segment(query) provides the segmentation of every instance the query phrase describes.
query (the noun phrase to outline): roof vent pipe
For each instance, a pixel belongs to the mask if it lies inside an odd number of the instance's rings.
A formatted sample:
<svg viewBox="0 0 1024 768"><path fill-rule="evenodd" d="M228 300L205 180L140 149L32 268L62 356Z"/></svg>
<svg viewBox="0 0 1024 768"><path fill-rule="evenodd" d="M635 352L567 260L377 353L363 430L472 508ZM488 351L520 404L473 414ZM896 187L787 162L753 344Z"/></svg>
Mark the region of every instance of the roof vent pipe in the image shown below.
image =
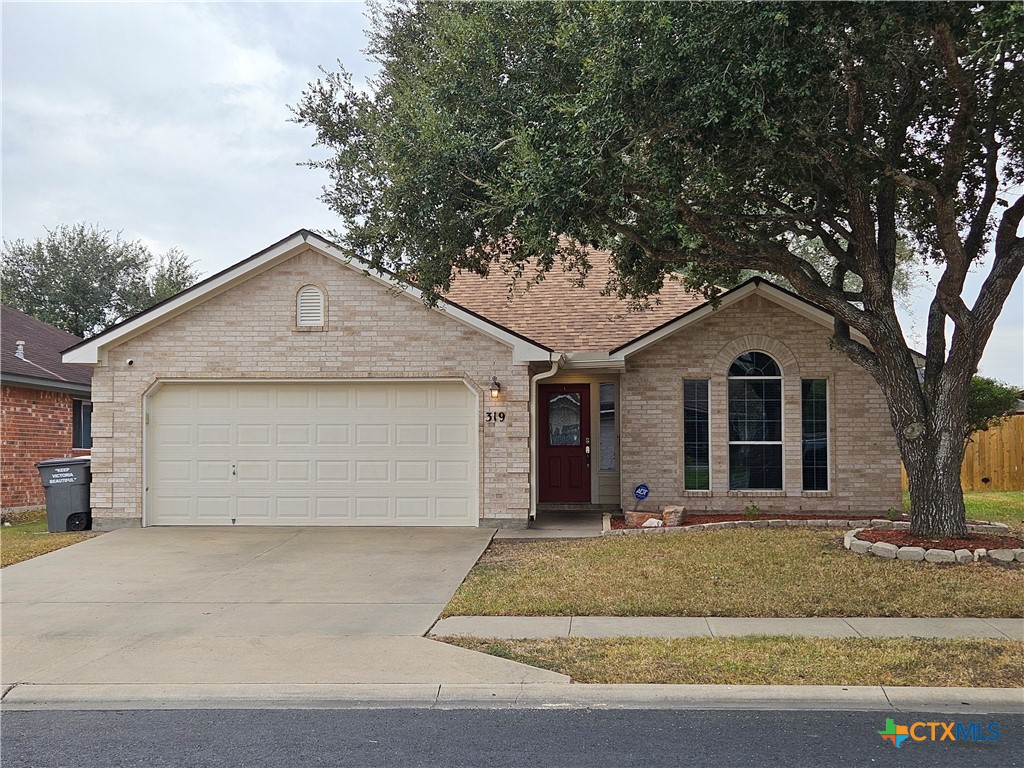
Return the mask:
<svg viewBox="0 0 1024 768"><path fill-rule="evenodd" d="M25 341L19 339L16 343L16 347L15 356L21 359L25 360Z"/></svg>

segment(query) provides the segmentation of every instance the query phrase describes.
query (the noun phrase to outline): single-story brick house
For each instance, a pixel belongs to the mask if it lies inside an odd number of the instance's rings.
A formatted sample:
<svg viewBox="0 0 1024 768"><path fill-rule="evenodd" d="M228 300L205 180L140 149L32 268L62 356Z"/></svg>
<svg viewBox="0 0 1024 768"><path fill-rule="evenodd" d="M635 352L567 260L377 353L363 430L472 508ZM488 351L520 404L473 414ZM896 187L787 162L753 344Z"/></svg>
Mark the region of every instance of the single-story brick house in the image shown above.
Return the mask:
<svg viewBox="0 0 1024 768"><path fill-rule="evenodd" d="M300 231L182 293L64 352L65 362L93 366L93 515L96 528L130 525L439 525L520 527L551 508L649 508L681 503L692 509L857 512L876 514L900 503L900 462L882 393L867 373L828 346L832 318L813 305L761 279L750 281L724 294L717 309L671 282L650 310L631 314L619 299L601 294L609 264L606 254L595 253L585 289L557 270L509 303L506 279L461 276L438 308L425 308L418 290L351 260L324 238ZM646 501L636 502L633 490L642 483L650 488Z"/></svg>
<svg viewBox="0 0 1024 768"><path fill-rule="evenodd" d="M0 310L0 449L2 453L2 469L0 473L0 507L5 511L18 511L42 506L45 500L35 463L43 459L87 454L91 445L90 431L91 405L90 399L92 370L88 367L63 363L61 352L81 339L4 305Z"/></svg>

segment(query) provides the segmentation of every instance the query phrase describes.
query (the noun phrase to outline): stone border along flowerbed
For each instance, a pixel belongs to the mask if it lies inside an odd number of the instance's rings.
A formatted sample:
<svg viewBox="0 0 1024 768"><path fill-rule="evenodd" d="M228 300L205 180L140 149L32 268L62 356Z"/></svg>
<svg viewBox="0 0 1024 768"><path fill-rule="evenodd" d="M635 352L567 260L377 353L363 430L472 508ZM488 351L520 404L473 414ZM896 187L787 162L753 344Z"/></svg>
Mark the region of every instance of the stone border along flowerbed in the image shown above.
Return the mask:
<svg viewBox="0 0 1024 768"><path fill-rule="evenodd" d="M800 527L823 528L849 528L844 537L844 547L856 554L868 554L895 560L940 563L966 563L988 558L1003 563L1024 562L1024 548L988 549L984 548L948 550L918 547L901 547L885 542L870 542L857 538L856 534L866 530L909 530L910 522L884 519L765 519L728 521L689 525L610 529L610 513L604 515L602 536L680 533L741 528L783 528ZM995 534L1007 534L1010 528L1004 523L978 521L967 524L970 533ZM870 523L870 527L863 527L863 523Z"/></svg>
<svg viewBox="0 0 1024 768"><path fill-rule="evenodd" d="M885 541L871 542L857 537L858 533L867 530L876 530L883 527L875 525L871 528L855 528L844 535L844 547L857 554L865 554L894 560L940 563L966 563L979 561L987 557L1000 563L1024 562L1024 548L1011 548L989 549L979 546L974 549L960 548L954 550L922 547L918 546L899 546ZM1008 526L998 523L968 524L968 530L973 533L1004 533L1008 531ZM897 523L890 526L898 529L909 528L909 524L901 525Z"/></svg>
<svg viewBox="0 0 1024 768"><path fill-rule="evenodd" d="M606 536L647 534L658 533L687 533L700 531L739 528L777 528L800 527L839 528L847 529L865 523L865 519L856 520L823 518L821 519L766 519L727 521L676 526L664 526L645 528L604 529L602 534Z"/></svg>

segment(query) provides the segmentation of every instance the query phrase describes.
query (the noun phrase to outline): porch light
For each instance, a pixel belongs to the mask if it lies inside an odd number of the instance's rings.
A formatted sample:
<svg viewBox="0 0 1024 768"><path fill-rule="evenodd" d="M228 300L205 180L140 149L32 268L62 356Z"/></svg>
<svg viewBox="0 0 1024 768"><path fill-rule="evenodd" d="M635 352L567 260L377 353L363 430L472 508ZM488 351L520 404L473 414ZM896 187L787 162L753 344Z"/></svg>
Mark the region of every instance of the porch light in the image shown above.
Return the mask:
<svg viewBox="0 0 1024 768"><path fill-rule="evenodd" d="M490 384L490 393L492 398L498 398L500 394L501 388L501 384L496 378L496 376L492 376Z"/></svg>

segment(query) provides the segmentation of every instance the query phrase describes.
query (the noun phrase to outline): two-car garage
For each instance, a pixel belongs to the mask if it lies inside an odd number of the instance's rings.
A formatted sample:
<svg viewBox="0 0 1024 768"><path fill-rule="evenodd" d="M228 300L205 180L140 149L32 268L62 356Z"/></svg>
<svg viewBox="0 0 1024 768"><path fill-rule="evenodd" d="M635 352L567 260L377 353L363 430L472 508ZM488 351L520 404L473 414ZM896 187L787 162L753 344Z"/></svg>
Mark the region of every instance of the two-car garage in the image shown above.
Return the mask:
<svg viewBox="0 0 1024 768"><path fill-rule="evenodd" d="M462 380L411 381L363 380L359 381L184 381L159 383L146 397L144 439L145 463L144 525L402 525L476 526L479 518L479 462L477 398Z"/></svg>

